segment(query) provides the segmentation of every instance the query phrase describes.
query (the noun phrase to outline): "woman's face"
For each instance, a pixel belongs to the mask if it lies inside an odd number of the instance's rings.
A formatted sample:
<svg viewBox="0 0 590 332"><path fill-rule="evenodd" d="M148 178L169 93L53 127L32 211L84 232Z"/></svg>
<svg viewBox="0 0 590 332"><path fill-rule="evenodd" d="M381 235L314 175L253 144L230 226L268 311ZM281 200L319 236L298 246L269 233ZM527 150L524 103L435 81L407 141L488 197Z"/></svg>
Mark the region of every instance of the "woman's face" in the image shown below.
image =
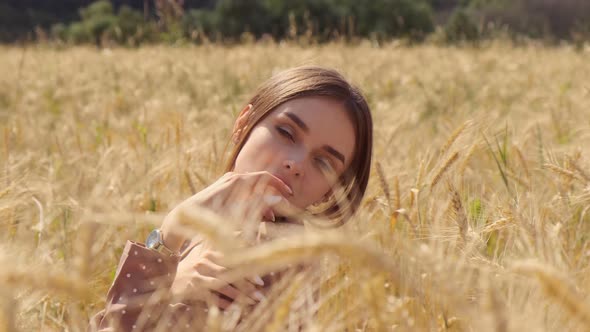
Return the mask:
<svg viewBox="0 0 590 332"><path fill-rule="evenodd" d="M316 202L321 202L330 191L335 181L349 166L355 149L355 136L353 124L342 102L323 97L305 97L286 102L278 107L252 128L251 132L236 159L233 171L239 173L267 171L284 181L293 190L293 196L286 198L298 208L304 209ZM242 127L252 108L246 107L236 122L235 131ZM325 170L331 170L336 177L325 177Z"/></svg>

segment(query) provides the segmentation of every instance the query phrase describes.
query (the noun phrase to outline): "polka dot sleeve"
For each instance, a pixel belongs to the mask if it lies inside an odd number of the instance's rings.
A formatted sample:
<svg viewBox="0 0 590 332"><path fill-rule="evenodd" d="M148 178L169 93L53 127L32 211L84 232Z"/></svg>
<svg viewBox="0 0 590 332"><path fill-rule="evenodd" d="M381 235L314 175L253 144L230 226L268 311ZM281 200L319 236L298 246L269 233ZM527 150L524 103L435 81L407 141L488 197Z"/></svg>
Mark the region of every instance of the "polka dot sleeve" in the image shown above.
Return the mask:
<svg viewBox="0 0 590 332"><path fill-rule="evenodd" d="M105 309L96 315L91 322L88 331L128 331L139 330L137 324L144 325L148 324L151 316L159 315L168 305L167 298L169 289L175 276L177 266L179 261L179 257L166 255L157 251L149 249L138 243L127 241L117 269L115 278L107 295L107 301Z"/></svg>

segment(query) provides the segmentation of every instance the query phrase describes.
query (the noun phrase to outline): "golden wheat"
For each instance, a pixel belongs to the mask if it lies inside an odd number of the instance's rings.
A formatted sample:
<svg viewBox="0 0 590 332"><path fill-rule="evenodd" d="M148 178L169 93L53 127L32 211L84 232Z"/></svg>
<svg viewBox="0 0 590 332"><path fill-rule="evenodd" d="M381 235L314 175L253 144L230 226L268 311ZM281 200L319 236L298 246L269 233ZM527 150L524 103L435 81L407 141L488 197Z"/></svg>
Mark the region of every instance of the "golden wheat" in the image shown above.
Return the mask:
<svg viewBox="0 0 590 332"><path fill-rule="evenodd" d="M0 330L41 331L83 330L91 316L103 307L125 240L142 241L174 206L217 179L223 166L224 150L235 117L258 85L277 71L300 64L318 64L338 68L366 93L373 111L375 128L374 167L365 202L356 217L336 232L312 230L253 246L235 239L235 222L197 209L182 211L185 233L205 237L221 248L232 268L226 277L241 278L257 272L290 271L270 289L267 298L252 309L237 306L223 312L211 306L205 316L211 331L260 331L264 330L351 331L474 331L582 331L588 329L590 313L585 297L590 291L589 263L590 197L588 162L590 103L588 48L548 47L533 44L516 47L502 41L492 41L475 48L439 47L430 43L409 47L398 41L377 47L368 41L353 45L336 43L317 45L260 43L231 46L149 46L136 49L54 48L44 44L0 48L0 264ZM449 190L436 190L442 180ZM292 271L289 265L311 267Z"/></svg>

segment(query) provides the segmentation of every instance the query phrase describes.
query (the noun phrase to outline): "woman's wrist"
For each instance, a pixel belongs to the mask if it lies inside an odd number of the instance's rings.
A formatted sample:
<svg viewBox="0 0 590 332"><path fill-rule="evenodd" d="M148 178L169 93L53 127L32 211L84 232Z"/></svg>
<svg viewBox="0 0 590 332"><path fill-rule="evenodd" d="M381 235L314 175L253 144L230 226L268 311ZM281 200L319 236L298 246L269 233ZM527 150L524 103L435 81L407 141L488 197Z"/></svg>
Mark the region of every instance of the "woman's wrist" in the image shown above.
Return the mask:
<svg viewBox="0 0 590 332"><path fill-rule="evenodd" d="M165 246L172 251L178 253L186 239L179 233L181 232L174 231L174 227L176 224L175 215L172 211L165 219L160 229L162 236L162 241Z"/></svg>

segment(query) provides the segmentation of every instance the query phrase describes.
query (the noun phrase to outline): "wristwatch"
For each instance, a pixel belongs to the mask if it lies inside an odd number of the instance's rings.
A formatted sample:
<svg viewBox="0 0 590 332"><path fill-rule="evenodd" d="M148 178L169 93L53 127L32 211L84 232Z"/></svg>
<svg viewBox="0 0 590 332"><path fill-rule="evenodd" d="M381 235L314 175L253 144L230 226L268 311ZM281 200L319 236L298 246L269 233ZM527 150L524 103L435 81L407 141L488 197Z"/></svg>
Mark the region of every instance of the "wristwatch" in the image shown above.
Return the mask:
<svg viewBox="0 0 590 332"><path fill-rule="evenodd" d="M178 256L178 254L167 247L164 245L162 237L162 232L158 229L156 229L151 232L150 233L147 238L145 244L147 248L158 251L158 252L172 256Z"/></svg>

